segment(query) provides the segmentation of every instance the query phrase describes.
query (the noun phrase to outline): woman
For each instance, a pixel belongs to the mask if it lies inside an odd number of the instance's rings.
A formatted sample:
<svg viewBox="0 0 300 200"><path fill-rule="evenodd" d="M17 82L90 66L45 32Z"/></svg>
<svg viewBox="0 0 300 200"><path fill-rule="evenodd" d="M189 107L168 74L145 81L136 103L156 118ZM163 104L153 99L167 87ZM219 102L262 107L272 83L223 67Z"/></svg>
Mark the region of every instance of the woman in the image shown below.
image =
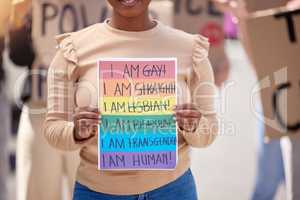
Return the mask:
<svg viewBox="0 0 300 200"><path fill-rule="evenodd" d="M197 196L195 184L190 170L189 147L205 147L213 142L218 129L213 99L215 94L213 73L207 57L208 53L208 40L200 35L191 35L168 27L157 21L153 21L148 14L148 7L151 0L108 0L113 9L112 17L101 24L95 24L81 31L62 35L58 37L59 49L49 69L48 80L48 111L44 127L44 134L51 145L63 150L75 150L80 149L81 163L77 172L77 181L74 193L74 200L84 199L107 200L121 199L128 200L138 199L167 200L171 199L196 200ZM174 110L179 129L179 138L178 151L179 157L176 169L171 171L97 171L97 128L101 111L97 110L97 88L97 60L102 57L178 57L178 86L179 90L178 99L179 103Z"/></svg>

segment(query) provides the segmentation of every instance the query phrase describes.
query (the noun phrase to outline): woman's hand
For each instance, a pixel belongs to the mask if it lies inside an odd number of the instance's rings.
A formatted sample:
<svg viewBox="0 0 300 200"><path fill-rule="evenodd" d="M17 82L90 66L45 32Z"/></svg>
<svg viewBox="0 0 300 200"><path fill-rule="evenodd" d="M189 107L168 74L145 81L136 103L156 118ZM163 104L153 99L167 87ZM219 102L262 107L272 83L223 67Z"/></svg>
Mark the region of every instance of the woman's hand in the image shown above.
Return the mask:
<svg viewBox="0 0 300 200"><path fill-rule="evenodd" d="M175 112L175 117L179 127L179 129L185 131L190 132L194 132L197 128L200 120L202 116L201 112L197 109L196 105L192 104L180 104L182 105L177 105L174 110Z"/></svg>
<svg viewBox="0 0 300 200"><path fill-rule="evenodd" d="M101 118L100 113L97 108L84 107L82 108L77 108L75 109L75 113L73 119L75 127L74 130L74 137L76 141L81 141L92 138L93 137L98 134L98 125L99 125L101 121L100 120Z"/></svg>

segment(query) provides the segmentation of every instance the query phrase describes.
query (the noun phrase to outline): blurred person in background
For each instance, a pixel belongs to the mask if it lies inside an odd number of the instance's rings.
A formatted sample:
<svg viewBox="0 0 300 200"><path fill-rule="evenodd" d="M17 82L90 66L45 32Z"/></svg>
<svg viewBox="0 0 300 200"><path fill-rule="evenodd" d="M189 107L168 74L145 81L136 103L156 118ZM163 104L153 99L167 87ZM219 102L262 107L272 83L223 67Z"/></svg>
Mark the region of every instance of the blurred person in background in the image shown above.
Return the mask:
<svg viewBox="0 0 300 200"><path fill-rule="evenodd" d="M279 186L284 180L284 171L282 155L280 143L280 139L273 139L266 141L265 136L264 121L258 121L259 125L258 130L259 130L258 137L259 141L258 150L258 158L257 171L256 182L253 194L251 198L253 200L269 200L274 199L276 193ZM247 17L248 13L245 7L244 2L237 0L214 0L219 8L228 14L232 14L236 23L238 23L240 18ZM242 33L239 34L242 43L244 42ZM249 53L245 47L246 52L249 57ZM262 113L262 108L260 108L260 109Z"/></svg>
<svg viewBox="0 0 300 200"><path fill-rule="evenodd" d="M282 155L280 143L280 139L273 139L266 141L265 136L264 122L259 120L258 123L258 159L256 181L255 188L251 200L270 200L274 198L276 194L277 190L279 186L284 180L284 171ZM232 15L234 19L233 20L238 23L238 17L246 17L247 13L242 6L235 1L223 1L215 0L220 8L225 11L228 15ZM242 42L243 43L242 39L243 35L240 34ZM259 110L262 112L261 104ZM248 53L247 50L246 48L246 53Z"/></svg>
<svg viewBox="0 0 300 200"><path fill-rule="evenodd" d="M22 103L24 103L21 116L17 139L17 200L58 200L62 198L63 184L63 177L67 177L68 189L68 199L71 199L71 192L73 189L76 169L78 165L78 152L69 153L60 151L51 147L46 141L42 134L42 125L45 118L47 91L46 83L47 69L55 53L55 48L56 44L54 39L55 35L71 31L75 31L89 25L103 20L107 10L105 1L99 0L14 0L12 7L12 14L9 35L9 55L11 60L19 66L23 66L28 68L28 75L24 84L21 96ZM16 82L17 83L20 88L20 82Z"/></svg>
<svg viewBox="0 0 300 200"><path fill-rule="evenodd" d="M300 142L296 139L291 139L288 137L282 139L278 138L266 138L265 135L264 122L259 120L259 140L258 159L256 183L254 192L251 198L253 200L269 200L274 199L278 188L281 183L285 181L286 183L286 187L288 200L296 200L300 199L300 193L299 189L300 185L300 159L297 157L300 152ZM233 15L237 23L241 21L249 15L244 2L241 0L214 0L218 7L222 10ZM292 9L300 9L300 0L292 0L287 3L287 8ZM239 36L249 57L249 53L247 50L247 45L243 38L244 36L242 31ZM288 155L286 159L284 155Z"/></svg>
<svg viewBox="0 0 300 200"><path fill-rule="evenodd" d="M9 126L10 124L10 107L6 95L5 86L4 88L5 76L2 56L5 46L5 36L7 29L8 22L10 9L10 0L1 0L0 3L0 113L1 117L0 124L0 200L8 200L7 180L9 171L8 168L8 161L9 156L8 151L8 141L10 130Z"/></svg>
<svg viewBox="0 0 300 200"><path fill-rule="evenodd" d="M212 61L213 68L215 80L215 84L220 88L222 88L228 79L229 78L230 70L230 64L226 50L225 49L221 58L223 59L218 58L218 60L214 62ZM233 31L234 26L230 26L230 24L231 16L227 15L228 14L221 15L212 2L212 5L210 0L208 4L210 6L211 4L210 11L210 12L216 14L216 15L220 14L220 16L219 16L223 21L224 25L223 29L224 33L223 40L223 48L225 48L225 39L228 38L232 39L236 39L234 35L234 29ZM208 37L210 41L214 41L216 36L218 34L216 30L211 30L210 32L206 32L209 34L203 36ZM211 55L214 53L218 53L219 55L219 52L213 52L209 55ZM207 20L208 22L211 21L204 18L204 19L201 20ZM203 1L208 1L206 0L200 0Z"/></svg>
<svg viewBox="0 0 300 200"><path fill-rule="evenodd" d="M216 61L212 60L213 72L214 70L215 84L220 88L222 88L228 79L229 78L230 70L230 64L226 50L225 49L221 58L223 59L218 58ZM221 14L216 8L214 4L207 0L200 0L209 2L208 4L210 12L215 15L219 15L219 19L220 17L223 21L224 25L223 30L224 31L223 35L222 48L225 48L225 40L226 38L235 39L234 32L233 27L234 29L234 26L230 26L231 19L229 15L226 14L222 15ZM212 31L207 31L208 34L204 36L208 37L210 41L214 41L218 34L216 30L210 30ZM207 20L207 22L212 23L213 21L208 20L210 19L202 18L203 21ZM211 51L212 58L214 58L213 53L216 53L220 54L220 52L217 52ZM211 49L212 49L214 44L211 44ZM221 48L221 47L217 47L217 48Z"/></svg>

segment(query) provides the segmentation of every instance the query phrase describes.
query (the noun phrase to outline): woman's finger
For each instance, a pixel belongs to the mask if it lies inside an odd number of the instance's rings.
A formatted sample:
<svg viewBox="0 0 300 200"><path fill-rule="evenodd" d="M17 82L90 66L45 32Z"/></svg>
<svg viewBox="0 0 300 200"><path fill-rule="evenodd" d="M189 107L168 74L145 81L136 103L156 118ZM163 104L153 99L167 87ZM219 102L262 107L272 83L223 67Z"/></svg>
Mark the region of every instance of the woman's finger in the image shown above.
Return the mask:
<svg viewBox="0 0 300 200"><path fill-rule="evenodd" d="M77 121L77 126L75 127L79 130L78 132L80 137L84 139L88 138L96 134L96 133L98 129L99 120L87 119L81 119Z"/></svg>
<svg viewBox="0 0 300 200"><path fill-rule="evenodd" d="M178 110L180 111L176 111L175 116L176 114L176 118L201 118L202 114L198 111L190 110Z"/></svg>
<svg viewBox="0 0 300 200"><path fill-rule="evenodd" d="M93 136L97 134L98 132L98 125L93 125L91 129L92 134Z"/></svg>
<svg viewBox="0 0 300 200"><path fill-rule="evenodd" d="M173 116L173 120L176 121L177 121L177 118L175 113Z"/></svg>
<svg viewBox="0 0 300 200"><path fill-rule="evenodd" d="M189 132L193 132L198 126L199 122L199 120L193 119L180 119L176 122L178 123L178 127L182 130Z"/></svg>
<svg viewBox="0 0 300 200"><path fill-rule="evenodd" d="M79 119L78 122L79 124L85 126L89 126L98 125L99 124L99 120L97 119Z"/></svg>
<svg viewBox="0 0 300 200"><path fill-rule="evenodd" d="M174 111L183 110L198 110L197 106L196 105L191 103L186 103L188 104L180 104L175 106Z"/></svg>
<svg viewBox="0 0 300 200"><path fill-rule="evenodd" d="M199 119L193 118L179 118L178 117L177 122L185 124L194 124L199 122Z"/></svg>
<svg viewBox="0 0 300 200"><path fill-rule="evenodd" d="M84 119L99 119L99 114L90 112L79 112L81 113L76 113L74 114L74 118L75 120Z"/></svg>
<svg viewBox="0 0 300 200"><path fill-rule="evenodd" d="M75 108L75 112L88 112L99 113L100 115L99 109L94 107L90 107L86 106L88 107L79 107Z"/></svg>

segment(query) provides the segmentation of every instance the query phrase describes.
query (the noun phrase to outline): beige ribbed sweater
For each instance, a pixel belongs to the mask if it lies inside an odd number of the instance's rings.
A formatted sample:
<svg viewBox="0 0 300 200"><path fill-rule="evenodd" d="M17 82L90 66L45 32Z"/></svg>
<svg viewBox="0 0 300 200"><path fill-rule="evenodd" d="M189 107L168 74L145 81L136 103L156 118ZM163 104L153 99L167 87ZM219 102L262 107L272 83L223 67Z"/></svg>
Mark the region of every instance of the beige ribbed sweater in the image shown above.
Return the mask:
<svg viewBox="0 0 300 200"><path fill-rule="evenodd" d="M189 147L205 147L213 142L218 130L218 126L214 106L215 89L212 69L207 58L209 45L207 39L201 36L188 34L168 27L159 22L155 27L149 30L140 32L129 32L116 29L106 23L96 24L78 32L65 34L57 37L59 49L49 69L48 80L48 112L44 127L44 133L50 144L59 149L70 151L80 149L81 162L77 174L77 181L95 191L110 194L126 195L143 193L158 188L175 180L185 172L190 167ZM72 116L75 107L81 107L86 106L97 107L97 59L102 58L114 58L112 57L133 58L143 58L176 57L178 61L178 103L196 103L203 115L197 130L193 133L179 132L179 142L178 147L179 157L177 166L175 170L165 171L97 171L97 136L80 143L74 140Z"/></svg>

